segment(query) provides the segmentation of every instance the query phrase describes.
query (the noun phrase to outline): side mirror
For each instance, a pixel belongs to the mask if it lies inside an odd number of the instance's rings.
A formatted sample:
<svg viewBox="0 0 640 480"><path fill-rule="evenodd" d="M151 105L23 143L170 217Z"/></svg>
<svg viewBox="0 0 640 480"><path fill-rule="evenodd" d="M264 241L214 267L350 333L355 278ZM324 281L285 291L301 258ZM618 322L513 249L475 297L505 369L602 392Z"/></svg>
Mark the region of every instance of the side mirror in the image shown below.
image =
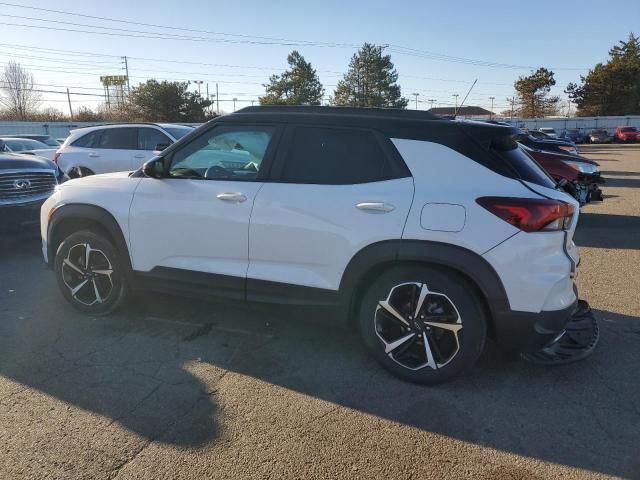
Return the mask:
<svg viewBox="0 0 640 480"><path fill-rule="evenodd" d="M170 144L168 143L160 143L155 146L154 151L161 151L169 147Z"/></svg>
<svg viewBox="0 0 640 480"><path fill-rule="evenodd" d="M144 164L142 170L145 176L152 178L158 178L156 179L164 178L165 174L164 157L157 157L152 159Z"/></svg>

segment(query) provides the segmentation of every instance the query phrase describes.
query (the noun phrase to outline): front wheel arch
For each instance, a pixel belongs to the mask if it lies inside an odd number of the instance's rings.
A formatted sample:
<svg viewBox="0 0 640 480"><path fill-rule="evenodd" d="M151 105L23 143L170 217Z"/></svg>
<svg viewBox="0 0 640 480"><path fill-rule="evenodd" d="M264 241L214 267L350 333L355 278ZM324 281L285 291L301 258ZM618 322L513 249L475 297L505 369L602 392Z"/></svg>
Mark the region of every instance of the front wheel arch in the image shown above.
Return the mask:
<svg viewBox="0 0 640 480"><path fill-rule="evenodd" d="M84 204L70 204L62 206L55 210L49 222L47 233L47 257L49 266L53 266L53 260L60 245L69 235L82 230L89 230L105 236L118 250L127 263L127 270L131 272L132 264L128 247L122 229L113 215L103 208L94 205Z"/></svg>

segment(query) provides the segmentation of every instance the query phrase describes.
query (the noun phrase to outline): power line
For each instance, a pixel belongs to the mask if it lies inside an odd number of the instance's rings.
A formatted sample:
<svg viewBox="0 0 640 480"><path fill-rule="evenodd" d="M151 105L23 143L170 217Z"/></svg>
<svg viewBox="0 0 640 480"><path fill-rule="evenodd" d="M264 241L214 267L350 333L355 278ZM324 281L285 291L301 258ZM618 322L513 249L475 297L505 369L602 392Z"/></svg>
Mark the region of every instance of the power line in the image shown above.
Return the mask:
<svg viewBox="0 0 640 480"><path fill-rule="evenodd" d="M116 27L107 27L60 21L57 23L62 23L89 28L97 28L123 32L121 36L130 36L136 38L148 38L168 40L205 41L212 42L257 44L268 45L301 46L351 48L359 48L359 45L342 43L299 40L293 40L271 37L264 37L242 34L232 34L224 32L217 32L156 24L145 23L79 13L17 4L0 1L0 5L59 14L134 25L212 35L220 35L239 38L244 40L236 40L221 38L201 37L126 29L120 29ZM522 70L536 68L529 65L519 65L453 56L424 50L390 44L388 49L395 53L434 60L496 68L518 69ZM56 30L103 35L116 35L111 32L101 32L31 25L7 23L0 23L6 25L18 26L28 28L47 28ZM582 67L551 67L555 70L587 70ZM40 21L50 21L50 19L40 19L32 17L22 17L13 15L13 17Z"/></svg>

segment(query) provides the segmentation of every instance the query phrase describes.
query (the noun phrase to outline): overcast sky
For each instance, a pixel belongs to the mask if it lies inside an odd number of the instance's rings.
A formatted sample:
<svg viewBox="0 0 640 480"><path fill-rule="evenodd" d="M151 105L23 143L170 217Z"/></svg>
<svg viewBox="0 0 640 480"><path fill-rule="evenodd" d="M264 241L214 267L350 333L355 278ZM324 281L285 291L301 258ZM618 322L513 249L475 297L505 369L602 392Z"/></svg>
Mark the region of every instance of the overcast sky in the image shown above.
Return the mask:
<svg viewBox="0 0 640 480"><path fill-rule="evenodd" d="M231 97L247 102L258 98L269 75L285 69L287 53L296 48L315 66L329 96L358 45L366 41L387 46L399 73L403 94L413 100L413 93L419 93L419 108L429 108L428 99L436 100L435 107L453 104L456 92L461 100L475 78L479 81L466 103L490 107L489 97L495 97L495 112L508 108L506 98L513 94L513 81L533 67L544 66L556 72L556 94L598 62L606 61L608 49L620 39L625 39L634 28L640 33L640 5L637 0L593 5L587 1L526 2L500 1L402 2L326 0L321 2L233 0L173 2L142 0L111 0L107 2L70 0L14 2L14 6L2 1L0 63L15 59L33 72L40 89L90 94L72 96L73 104L95 105L101 102L100 75L123 74L121 57L127 55L132 86L148 78L202 80L214 94L217 81L223 110L231 110ZM42 10L51 9L72 13L210 32L206 33L114 22ZM54 93L42 93L48 103L66 111L66 96Z"/></svg>

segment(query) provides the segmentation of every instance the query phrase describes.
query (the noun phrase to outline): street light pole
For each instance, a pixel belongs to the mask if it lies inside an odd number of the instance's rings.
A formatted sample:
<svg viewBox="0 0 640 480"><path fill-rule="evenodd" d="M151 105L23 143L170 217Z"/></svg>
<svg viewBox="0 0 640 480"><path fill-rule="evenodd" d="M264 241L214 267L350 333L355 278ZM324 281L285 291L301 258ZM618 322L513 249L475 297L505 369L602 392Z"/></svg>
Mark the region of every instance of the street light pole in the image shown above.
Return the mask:
<svg viewBox="0 0 640 480"><path fill-rule="evenodd" d="M493 116L494 102L495 98L496 97L492 96L488 98L491 100L491 111L490 118L491 120Z"/></svg>
<svg viewBox="0 0 640 480"><path fill-rule="evenodd" d="M432 109L433 108L433 104L437 102L436 101L435 99L429 99L427 100L430 104L430 109Z"/></svg>
<svg viewBox="0 0 640 480"><path fill-rule="evenodd" d="M204 82L201 80L194 80L193 82L198 85L198 93L200 97L201 95L201 86Z"/></svg>
<svg viewBox="0 0 640 480"><path fill-rule="evenodd" d="M415 109L418 110L418 99L419 93L412 93L413 96L415 96Z"/></svg>

